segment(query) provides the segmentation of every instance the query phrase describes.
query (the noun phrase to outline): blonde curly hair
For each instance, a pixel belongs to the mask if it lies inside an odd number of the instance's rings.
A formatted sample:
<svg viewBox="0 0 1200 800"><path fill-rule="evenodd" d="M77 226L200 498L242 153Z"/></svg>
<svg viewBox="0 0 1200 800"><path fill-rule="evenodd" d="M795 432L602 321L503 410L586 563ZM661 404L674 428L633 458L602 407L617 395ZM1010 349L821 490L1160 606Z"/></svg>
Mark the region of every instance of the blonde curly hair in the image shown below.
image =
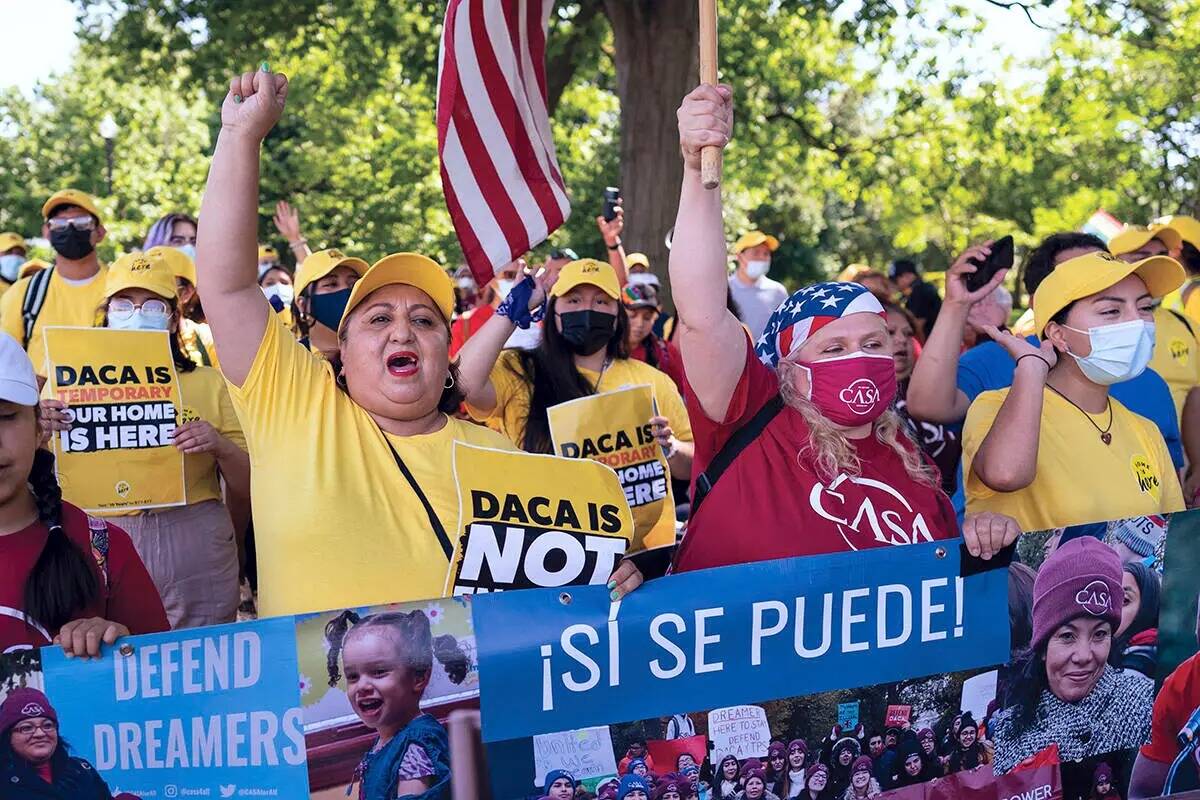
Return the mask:
<svg viewBox="0 0 1200 800"><path fill-rule="evenodd" d="M815 404L801 393L795 383L801 368L792 362L784 360L779 363L777 370L781 395L784 402L799 413L808 427L808 441L796 456L801 466L810 466L822 481L828 483L843 474L853 478L861 475L861 461L851 441L826 418L822 414ZM894 409L889 409L873 422L873 435L877 441L894 451L902 462L909 477L918 484L933 488L940 486L937 475L924 459L906 424Z"/></svg>

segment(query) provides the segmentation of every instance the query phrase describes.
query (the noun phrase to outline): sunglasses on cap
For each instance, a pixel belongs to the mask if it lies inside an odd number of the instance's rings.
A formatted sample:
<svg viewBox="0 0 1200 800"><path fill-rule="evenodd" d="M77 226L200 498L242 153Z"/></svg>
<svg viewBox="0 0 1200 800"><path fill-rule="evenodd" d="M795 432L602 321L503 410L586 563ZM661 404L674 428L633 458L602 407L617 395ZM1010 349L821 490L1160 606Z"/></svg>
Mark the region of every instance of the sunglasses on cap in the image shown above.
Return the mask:
<svg viewBox="0 0 1200 800"><path fill-rule="evenodd" d="M48 220L48 226L51 231L61 231L72 228L78 231L89 231L95 229L96 225L94 218L89 215L61 218L55 218Z"/></svg>

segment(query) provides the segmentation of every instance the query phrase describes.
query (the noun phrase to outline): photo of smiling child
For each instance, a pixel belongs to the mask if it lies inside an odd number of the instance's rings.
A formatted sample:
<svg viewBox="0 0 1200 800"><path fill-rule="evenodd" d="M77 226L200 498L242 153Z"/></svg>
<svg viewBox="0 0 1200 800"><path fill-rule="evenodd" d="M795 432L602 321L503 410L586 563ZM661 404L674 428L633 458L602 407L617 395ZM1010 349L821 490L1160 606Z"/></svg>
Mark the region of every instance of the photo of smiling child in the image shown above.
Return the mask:
<svg viewBox="0 0 1200 800"><path fill-rule="evenodd" d="M420 700L432 677L434 657L457 684L467 675L468 660L453 636L432 637L430 621L422 611L386 611L361 617L353 610L342 611L325 626L329 682L332 687L344 678L345 690L352 709L363 724L375 732L375 740L356 767L346 794L353 794L356 785L358 800L382 800L399 797L420 800L442 800L450 796L450 758L447 732L433 716L420 710Z"/></svg>

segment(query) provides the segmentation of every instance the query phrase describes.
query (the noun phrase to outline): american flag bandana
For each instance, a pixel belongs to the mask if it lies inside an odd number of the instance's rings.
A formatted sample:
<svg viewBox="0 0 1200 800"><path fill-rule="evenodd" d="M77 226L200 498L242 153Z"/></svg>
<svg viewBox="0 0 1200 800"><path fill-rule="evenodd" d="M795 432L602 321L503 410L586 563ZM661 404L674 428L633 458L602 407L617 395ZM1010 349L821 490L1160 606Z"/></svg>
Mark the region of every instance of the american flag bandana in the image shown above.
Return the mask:
<svg viewBox="0 0 1200 800"><path fill-rule="evenodd" d="M755 353L765 365L774 368L826 325L850 314L859 313L872 313L887 317L879 300L863 285L851 282L822 282L796 291L774 311L755 347Z"/></svg>

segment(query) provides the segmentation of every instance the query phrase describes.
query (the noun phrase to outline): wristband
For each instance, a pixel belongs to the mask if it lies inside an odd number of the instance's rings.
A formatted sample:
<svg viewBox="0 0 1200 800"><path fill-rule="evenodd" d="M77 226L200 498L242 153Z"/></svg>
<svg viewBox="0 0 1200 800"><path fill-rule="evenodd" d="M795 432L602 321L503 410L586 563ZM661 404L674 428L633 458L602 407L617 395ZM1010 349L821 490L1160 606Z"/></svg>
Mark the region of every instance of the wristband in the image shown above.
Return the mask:
<svg viewBox="0 0 1200 800"><path fill-rule="evenodd" d="M511 290L506 298L496 309L496 314L508 318L517 328L528 329L532 323L539 322L543 319L547 305L545 297L539 306L533 309L529 309L529 302L533 295L536 285L532 277L528 275Z"/></svg>
<svg viewBox="0 0 1200 800"><path fill-rule="evenodd" d="M303 237L293 242L289 242L289 247L294 249L303 245L307 244L307 239Z"/></svg>
<svg viewBox="0 0 1200 800"><path fill-rule="evenodd" d="M1036 358L1046 365L1048 372L1051 367L1048 361L1042 356L1038 354L1027 353L1017 358L1015 363L1018 367L1021 361L1027 358Z"/></svg>
<svg viewBox="0 0 1200 800"><path fill-rule="evenodd" d="M621 240L618 238L617 242L612 245L608 245L607 248L610 251L614 251L620 248L622 244Z"/></svg>

